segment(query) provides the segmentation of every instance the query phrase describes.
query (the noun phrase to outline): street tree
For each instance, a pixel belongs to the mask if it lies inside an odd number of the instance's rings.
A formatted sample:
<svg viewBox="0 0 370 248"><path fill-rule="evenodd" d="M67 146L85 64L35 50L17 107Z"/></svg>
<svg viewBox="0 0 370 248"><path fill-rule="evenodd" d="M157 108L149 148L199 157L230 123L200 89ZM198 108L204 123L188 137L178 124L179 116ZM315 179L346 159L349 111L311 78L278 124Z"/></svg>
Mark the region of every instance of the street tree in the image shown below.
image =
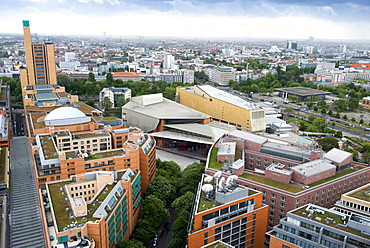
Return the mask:
<svg viewBox="0 0 370 248"><path fill-rule="evenodd" d="M122 241L116 244L115 248L145 248L145 246L139 241L135 239L131 239L133 240Z"/></svg>
<svg viewBox="0 0 370 248"><path fill-rule="evenodd" d="M175 210L176 212L180 212L181 210L185 210L189 211L191 207L193 202L194 194L193 192L188 191L183 195L175 199L171 205Z"/></svg>
<svg viewBox="0 0 370 248"><path fill-rule="evenodd" d="M165 177L161 176L158 176L148 185L147 190L147 194L150 195L154 195L158 198L162 200L167 204L171 204L169 203L174 199L175 195L175 189L172 185Z"/></svg>
<svg viewBox="0 0 370 248"><path fill-rule="evenodd" d="M180 192L184 195L187 191L194 192L196 189L204 171L204 166L198 163L194 163L185 168L182 176L179 183L181 188Z"/></svg>
<svg viewBox="0 0 370 248"><path fill-rule="evenodd" d="M344 150L353 154L353 160L355 161L359 161L359 155L357 150L353 148L349 147Z"/></svg>
<svg viewBox="0 0 370 248"><path fill-rule="evenodd" d="M337 99L339 100L335 100L332 104L332 106L336 112L342 112L346 110L347 110L347 101L343 99Z"/></svg>
<svg viewBox="0 0 370 248"><path fill-rule="evenodd" d="M103 98L102 107L106 110L110 109L111 108L113 104L109 98L109 96L108 98L107 96Z"/></svg>
<svg viewBox="0 0 370 248"><path fill-rule="evenodd" d="M321 108L325 108L326 104L327 105L325 100L320 100L322 101L317 102L317 106L319 106Z"/></svg>
<svg viewBox="0 0 370 248"><path fill-rule="evenodd" d="M348 101L348 108L351 112L352 111L356 110L359 106L359 100L356 98L349 98Z"/></svg>
<svg viewBox="0 0 370 248"><path fill-rule="evenodd" d="M144 219L148 221L148 225L151 226L155 226L155 230L156 229L161 221L168 221L170 216L168 210L166 209L164 201L158 198L154 195L149 195L149 192L148 195L143 201L142 208L140 212L140 216Z"/></svg>
<svg viewBox="0 0 370 248"><path fill-rule="evenodd" d="M117 102L117 107L120 108L126 104L126 100L123 96L119 96L121 97L118 97Z"/></svg>
<svg viewBox="0 0 370 248"><path fill-rule="evenodd" d="M322 148L325 152L327 152L334 148L339 148L338 140L336 138L332 137L325 137L317 140L317 142Z"/></svg>
<svg viewBox="0 0 370 248"><path fill-rule="evenodd" d="M153 238L160 223L161 222L156 223L152 223L152 222L146 219L141 219L143 220L139 221L132 235L133 238L137 240L141 243L146 247L148 246Z"/></svg>

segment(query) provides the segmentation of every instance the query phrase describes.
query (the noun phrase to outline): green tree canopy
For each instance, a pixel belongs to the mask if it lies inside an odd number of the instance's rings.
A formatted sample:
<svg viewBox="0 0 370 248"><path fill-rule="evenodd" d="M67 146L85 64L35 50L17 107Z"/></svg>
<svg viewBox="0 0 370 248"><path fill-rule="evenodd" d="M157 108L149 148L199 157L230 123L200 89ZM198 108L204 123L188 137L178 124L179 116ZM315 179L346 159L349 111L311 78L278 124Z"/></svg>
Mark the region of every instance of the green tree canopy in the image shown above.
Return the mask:
<svg viewBox="0 0 370 248"><path fill-rule="evenodd" d="M174 199L175 195L175 189L171 184L165 177L161 176L158 176L148 185L147 190L147 194L150 195L154 195L158 198L162 200L167 204L168 204Z"/></svg>
<svg viewBox="0 0 370 248"><path fill-rule="evenodd" d="M204 166L198 163L194 163L185 168L182 176L180 180L180 188L181 188L180 192L184 195L187 191L194 192L196 189L204 171Z"/></svg>
<svg viewBox="0 0 370 248"><path fill-rule="evenodd" d="M120 108L125 105L127 101L126 100L123 96L119 96L121 97L118 97L117 102L117 107Z"/></svg>
<svg viewBox="0 0 370 248"><path fill-rule="evenodd" d="M175 210L176 212L180 212L181 210L185 210L189 211L192 205L194 197L194 193L189 191L183 195L175 199L171 205Z"/></svg>
<svg viewBox="0 0 370 248"><path fill-rule="evenodd" d="M116 244L115 248L145 248L145 246L139 241L135 239L131 239L133 240L122 241Z"/></svg>
<svg viewBox="0 0 370 248"><path fill-rule="evenodd" d="M336 138L332 137L325 137L317 140L317 142L322 148L325 152L327 152L334 148L339 148L338 141Z"/></svg>
<svg viewBox="0 0 370 248"><path fill-rule="evenodd" d="M113 104L109 98L108 97L104 97L103 99L102 106L105 110L107 110L111 108Z"/></svg>
<svg viewBox="0 0 370 248"><path fill-rule="evenodd" d="M157 227L159 226L160 222L153 222L145 218L138 222L138 223L132 235L132 237L141 243L146 247L150 244L156 232Z"/></svg>
<svg viewBox="0 0 370 248"><path fill-rule="evenodd" d="M153 195L148 195L143 201L142 208L140 212L140 216L151 223L151 225L158 227L160 221L168 221L170 216L168 211L165 207L165 202Z"/></svg>

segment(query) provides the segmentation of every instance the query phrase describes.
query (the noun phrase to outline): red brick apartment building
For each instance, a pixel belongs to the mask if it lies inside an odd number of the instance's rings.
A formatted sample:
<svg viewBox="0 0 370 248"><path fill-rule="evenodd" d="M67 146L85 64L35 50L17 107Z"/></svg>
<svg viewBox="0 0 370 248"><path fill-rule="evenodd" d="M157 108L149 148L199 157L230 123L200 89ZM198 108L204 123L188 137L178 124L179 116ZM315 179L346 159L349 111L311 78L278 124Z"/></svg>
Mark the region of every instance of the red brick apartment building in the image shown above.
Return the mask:
<svg viewBox="0 0 370 248"><path fill-rule="evenodd" d="M263 137L245 132L235 130L231 132L223 138L216 142L210 153L207 164L206 174L212 175L222 169L222 175L228 176L234 173L235 175L234 165L240 163L240 159L236 161L225 163L217 163L224 155L220 153L220 159L217 155L218 151L223 149L223 142L230 146L230 142L235 142L236 148L236 153L242 150L242 158L244 165L244 174L239 173L236 182L263 193L263 202L269 206L268 230L278 224L279 220L285 217L287 212L306 204L310 203L329 208L333 206L340 198L341 195L356 188L369 183L370 169L366 164L357 163L352 161L352 154L338 149L334 149L326 153L318 149L302 148L274 143Z"/></svg>

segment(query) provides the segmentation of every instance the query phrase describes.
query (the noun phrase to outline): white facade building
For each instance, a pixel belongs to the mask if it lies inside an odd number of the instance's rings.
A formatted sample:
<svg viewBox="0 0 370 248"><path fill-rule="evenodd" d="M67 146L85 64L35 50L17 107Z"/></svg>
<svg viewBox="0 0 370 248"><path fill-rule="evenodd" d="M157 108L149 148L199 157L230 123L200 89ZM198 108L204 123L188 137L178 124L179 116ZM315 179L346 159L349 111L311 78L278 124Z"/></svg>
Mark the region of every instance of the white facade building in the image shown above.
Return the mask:
<svg viewBox="0 0 370 248"><path fill-rule="evenodd" d="M117 102L119 97L124 97L125 101L127 99L131 99L131 90L128 88L118 88L112 87L108 88L103 88L100 93L99 95L99 99L101 106L105 97L108 97L113 104L113 107L117 107Z"/></svg>

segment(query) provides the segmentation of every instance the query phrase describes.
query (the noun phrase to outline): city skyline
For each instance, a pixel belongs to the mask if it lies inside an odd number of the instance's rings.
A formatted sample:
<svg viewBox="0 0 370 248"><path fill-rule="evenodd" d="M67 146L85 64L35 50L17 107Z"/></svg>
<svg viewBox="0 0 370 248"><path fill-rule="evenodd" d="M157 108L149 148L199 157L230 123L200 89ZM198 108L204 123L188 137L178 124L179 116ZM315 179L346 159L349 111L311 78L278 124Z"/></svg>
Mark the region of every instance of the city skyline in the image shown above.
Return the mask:
<svg viewBox="0 0 370 248"><path fill-rule="evenodd" d="M35 32L39 34L56 35L101 35L105 33L107 37L120 35L127 36L145 36L149 37L170 36L196 38L194 37L267 38L305 39L311 36L321 39L370 39L370 34L363 32L370 23L370 17L366 14L370 8L370 4L364 0L356 0L349 2L343 0L331 1L311 1L279 0L257 1L227 0L175 0L171 1L159 0L122 1L117 0L2 0L2 8L0 12L1 33L17 33L21 26L21 20L30 20Z"/></svg>

